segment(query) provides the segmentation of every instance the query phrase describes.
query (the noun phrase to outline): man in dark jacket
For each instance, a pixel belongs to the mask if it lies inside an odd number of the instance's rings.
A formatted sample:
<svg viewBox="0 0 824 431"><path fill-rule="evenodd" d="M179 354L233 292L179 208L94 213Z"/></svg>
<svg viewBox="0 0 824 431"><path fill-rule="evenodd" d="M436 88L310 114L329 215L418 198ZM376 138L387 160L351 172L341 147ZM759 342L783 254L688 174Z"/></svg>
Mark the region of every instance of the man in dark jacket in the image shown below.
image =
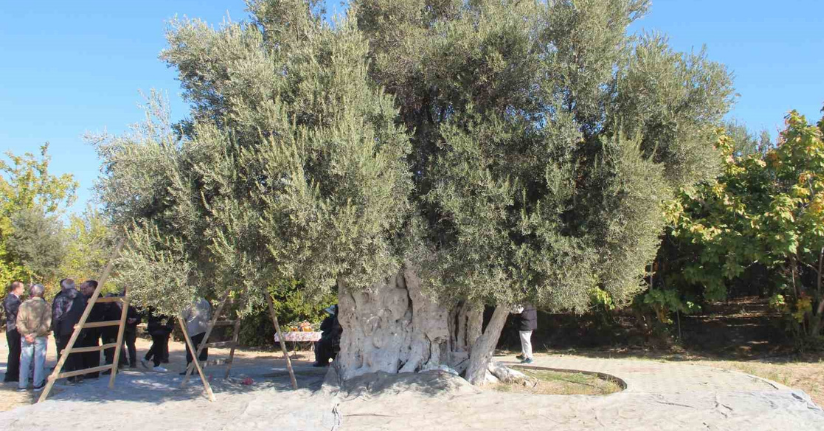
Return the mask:
<svg viewBox="0 0 824 431"><path fill-rule="evenodd" d="M3 304L6 318L6 336L9 348L6 373L4 378L4 382L18 382L21 351L21 337L16 327L16 322L19 308L22 303L20 298L24 290L24 286L22 282L16 281L10 284L8 291Z"/></svg>
<svg viewBox="0 0 824 431"><path fill-rule="evenodd" d="M128 351L128 363L130 368L136 368L137 360L136 346L137 328L138 324L142 321L140 315L135 307L130 305L127 311L127 318L124 333L124 341L125 347ZM121 292L121 296L125 296L125 292ZM121 358L123 357L123 353L121 353Z"/></svg>
<svg viewBox="0 0 824 431"><path fill-rule="evenodd" d="M516 314L517 318L516 322L519 332L522 348L522 354L517 357L523 364L529 364L533 362L533 355L531 341L532 332L537 329L537 312L534 306L530 304L526 304L518 315Z"/></svg>
<svg viewBox="0 0 824 431"><path fill-rule="evenodd" d="M105 321L119 321L121 317L123 303L119 302L104 303L103 313ZM119 330L119 326L110 326L101 328L102 344L116 344ZM112 364L114 360L115 348L109 348L104 350L104 355L106 364ZM127 358L122 350L119 359L119 369L127 364ZM86 282L96 287L98 282L90 280ZM109 294L105 297L118 297L118 294ZM106 371L102 374L110 374L112 371ZM124 329L124 339L125 337L125 327Z"/></svg>
<svg viewBox="0 0 824 431"><path fill-rule="evenodd" d="M108 328L89 328L82 331L80 337L76 343L78 347L99 347L101 337L103 330ZM108 303L95 303L86 321L87 323L96 322L100 322L108 320L106 314ZM81 353L81 364L80 369L85 369L100 367L100 351L89 352ZM81 284L81 291L87 303L95 291L98 283L92 279ZM101 372L91 372L84 375L87 378L98 378Z"/></svg>
<svg viewBox="0 0 824 431"><path fill-rule="evenodd" d="M70 279L64 279L60 281L61 291L54 299L52 305L52 323L58 354L62 356L62 351L66 348L74 330L75 325L78 323L84 312L86 305L85 297L76 289L74 280ZM82 368L82 359L79 353L69 355L65 363L63 369L66 371L74 371ZM71 377L68 382L82 381L82 377L75 378Z"/></svg>

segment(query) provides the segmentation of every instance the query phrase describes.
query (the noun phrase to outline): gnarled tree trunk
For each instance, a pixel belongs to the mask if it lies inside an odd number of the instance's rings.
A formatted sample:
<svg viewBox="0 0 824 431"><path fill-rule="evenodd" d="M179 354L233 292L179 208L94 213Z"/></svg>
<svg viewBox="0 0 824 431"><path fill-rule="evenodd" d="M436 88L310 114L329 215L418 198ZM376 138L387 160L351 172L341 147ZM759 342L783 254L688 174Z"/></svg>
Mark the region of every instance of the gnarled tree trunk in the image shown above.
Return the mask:
<svg viewBox="0 0 824 431"><path fill-rule="evenodd" d="M343 380L374 372L400 373L424 371L447 367L461 373L468 368L476 340L480 338L483 324L483 305L463 303L451 306L440 304L423 294L420 277L408 266L395 275L365 290L352 291L344 286L339 286L339 320L343 329L340 352L337 359ZM492 349L499 338L495 335ZM503 325L501 321L498 334Z"/></svg>
<svg viewBox="0 0 824 431"><path fill-rule="evenodd" d="M482 385L485 380L489 364L493 354L509 312L508 307L498 305L495 309L493 315L482 336L477 339L473 347L473 354L470 359L470 363L466 372L466 379L474 385Z"/></svg>

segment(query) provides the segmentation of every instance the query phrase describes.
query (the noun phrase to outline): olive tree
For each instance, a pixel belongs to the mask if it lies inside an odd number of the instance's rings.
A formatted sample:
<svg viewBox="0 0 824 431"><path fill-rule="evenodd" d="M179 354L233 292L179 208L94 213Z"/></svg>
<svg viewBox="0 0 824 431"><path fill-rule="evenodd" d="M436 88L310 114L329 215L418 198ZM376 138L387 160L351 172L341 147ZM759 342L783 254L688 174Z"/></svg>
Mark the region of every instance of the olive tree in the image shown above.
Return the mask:
<svg viewBox="0 0 824 431"><path fill-rule="evenodd" d="M199 21L174 21L162 57L177 72L192 109L189 119L176 125L153 119L132 134L99 143L107 174L99 187L109 212L132 238L121 262L120 277L143 303L174 313L194 295L242 286L253 290L282 278L300 279L309 293L337 287L343 336L338 360L344 379L371 372L412 372L450 366L480 384L511 305L530 301L543 309L586 311L594 291L603 290L621 305L641 291L646 266L655 255L664 222L661 206L677 189L713 175L717 171L716 130L731 101L731 82L724 67L707 60L703 52L686 54L673 51L662 36L632 36L626 28L648 10L645 0L522 1L478 0L353 0L345 19L326 24L315 0L261 0L249 2L251 20L214 29ZM483 306L496 306L492 319L483 330Z"/></svg>
<svg viewBox="0 0 824 431"><path fill-rule="evenodd" d="M398 269L395 239L406 218L411 181L406 159L410 144L405 130L396 124L397 113L391 98L367 77L367 44L352 22L342 22L334 28L323 21L302 1L249 3L255 20L214 29L197 20L173 21L168 32L169 47L161 57L178 69L186 97L193 104L190 119L182 124L170 124L167 111L156 97L150 99L148 120L126 136L97 138L105 174L98 187L107 211L126 232L130 240L119 261L117 282L130 288L137 302L171 315L178 312L197 295L220 297L228 290L249 292L249 299L260 301L265 288L281 280L300 279L312 295L327 292L338 282L361 286Z"/></svg>
<svg viewBox="0 0 824 431"><path fill-rule="evenodd" d="M546 310L586 311L595 288L604 290L620 305L641 291L645 268L656 253L664 223L661 206L679 188L713 175L717 169L715 130L731 102L731 81L724 67L707 60L704 55L675 53L662 37L628 35L627 26L648 11L647 0L562 1L358 0L351 5L359 26L370 41L371 77L396 97L401 119L412 135L411 163L416 186L413 195L423 236L417 254L423 283L438 299L439 307L410 307L411 322L426 325L428 358L464 370L471 383L481 382L511 304L531 302ZM498 305L483 335L478 308L483 304ZM358 321L363 330L375 332L368 315ZM412 370L400 357L398 368ZM386 324L387 336L398 329Z"/></svg>

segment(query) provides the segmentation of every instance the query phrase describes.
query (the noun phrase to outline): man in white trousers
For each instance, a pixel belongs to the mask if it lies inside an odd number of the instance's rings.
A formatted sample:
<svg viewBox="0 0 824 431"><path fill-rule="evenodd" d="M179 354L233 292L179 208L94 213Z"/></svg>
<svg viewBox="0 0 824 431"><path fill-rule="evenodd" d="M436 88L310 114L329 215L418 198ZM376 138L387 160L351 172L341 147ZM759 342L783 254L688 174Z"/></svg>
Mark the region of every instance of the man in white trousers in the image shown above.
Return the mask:
<svg viewBox="0 0 824 431"><path fill-rule="evenodd" d="M522 349L522 354L516 357L524 364L529 364L533 363L533 356L531 340L532 332L537 329L537 312L534 306L526 303L520 313L516 315L517 319L516 323L518 327Z"/></svg>

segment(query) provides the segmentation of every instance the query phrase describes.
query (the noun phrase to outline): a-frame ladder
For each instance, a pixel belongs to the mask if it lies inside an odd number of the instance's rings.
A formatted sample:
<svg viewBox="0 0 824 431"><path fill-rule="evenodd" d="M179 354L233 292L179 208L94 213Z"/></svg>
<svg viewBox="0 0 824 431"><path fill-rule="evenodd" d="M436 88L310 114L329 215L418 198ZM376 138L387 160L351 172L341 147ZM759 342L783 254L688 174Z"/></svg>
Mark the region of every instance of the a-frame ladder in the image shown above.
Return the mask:
<svg viewBox="0 0 824 431"><path fill-rule="evenodd" d="M128 295L124 297L108 297L100 298L100 293L111 272L115 259L126 241L123 237L118 243L98 282L98 285L88 302L83 314L75 327L71 337L64 350L58 353L60 358L52 373L48 378L46 386L38 400L38 403L46 400L56 381L61 378L66 378L84 375L90 373L112 370L109 381L109 389L113 388L117 373L129 303ZM100 366L82 370L74 370L67 372L61 372L70 354L93 352L98 352L114 347L115 352L112 364ZM82 330L92 328L109 327L114 325L119 327L116 343L104 344L100 346L82 347L74 347L77 340ZM122 302L121 316L119 320L95 322L86 323L95 303Z"/></svg>
<svg viewBox="0 0 824 431"><path fill-rule="evenodd" d="M226 366L224 378L228 378L230 374L236 348L238 347L238 343L241 320L239 316L234 320L218 320L214 321L214 316L213 319L214 323L212 327L233 326L231 341L217 341L215 342L209 341L207 336L205 336L198 347L198 357L204 348L230 348L229 359L211 359L201 362L202 368L217 366ZM182 386L187 383L189 375L187 375L182 383ZM188 371L193 370L193 365L189 363ZM211 331L207 330L207 335L211 336Z"/></svg>
<svg viewBox="0 0 824 431"><path fill-rule="evenodd" d="M230 354L228 360L218 361L206 361L203 365L227 365L225 373L225 379L229 376L231 369L235 351L238 343L238 338L240 326L240 316L236 316L234 321L229 320L219 321L222 312L229 299L229 290L224 295L217 309L214 313L203 339L197 349L192 361L187 368L186 374L181 384L181 388L186 385L194 369L198 369L205 386L209 385L204 378L199 357L204 347L212 347L217 348L226 347L230 347ZM283 339L275 312L271 297L266 293L266 297L268 306L275 328L280 340L280 345L287 363L287 367L293 388L298 389L297 383L289 356ZM215 326L234 325L232 341L222 342L209 342L209 338ZM180 318L180 322L188 346L193 345L189 336L186 330L184 321ZM243 295L244 299L247 293L244 289Z"/></svg>

